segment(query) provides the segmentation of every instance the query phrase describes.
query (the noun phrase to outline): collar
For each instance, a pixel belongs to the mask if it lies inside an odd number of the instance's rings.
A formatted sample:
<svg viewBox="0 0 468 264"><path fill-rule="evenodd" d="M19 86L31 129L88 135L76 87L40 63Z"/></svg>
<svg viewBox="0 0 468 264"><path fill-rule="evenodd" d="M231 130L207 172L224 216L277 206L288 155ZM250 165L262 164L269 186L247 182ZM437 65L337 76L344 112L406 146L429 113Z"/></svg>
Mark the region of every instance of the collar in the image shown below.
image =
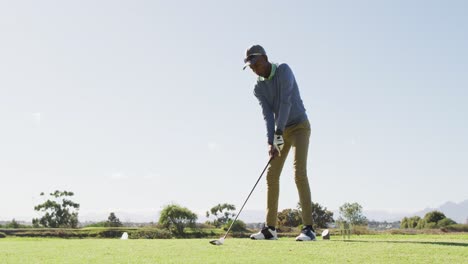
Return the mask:
<svg viewBox="0 0 468 264"><path fill-rule="evenodd" d="M277 68L277 64L273 63L271 63L271 67L272 66L270 74L268 78L265 78L261 76L258 77L258 80L261 81L271 80L274 76Z"/></svg>

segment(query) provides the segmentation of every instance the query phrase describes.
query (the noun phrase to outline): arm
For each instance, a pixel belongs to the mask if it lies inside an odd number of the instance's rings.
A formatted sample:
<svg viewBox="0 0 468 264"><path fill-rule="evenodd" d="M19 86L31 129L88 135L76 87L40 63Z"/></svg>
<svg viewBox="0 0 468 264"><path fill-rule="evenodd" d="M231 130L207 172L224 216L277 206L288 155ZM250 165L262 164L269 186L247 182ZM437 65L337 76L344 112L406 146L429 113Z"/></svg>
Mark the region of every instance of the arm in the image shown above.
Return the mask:
<svg viewBox="0 0 468 264"><path fill-rule="evenodd" d="M280 103L277 124L277 130L278 134L282 134L285 128L287 120L288 120L291 107L291 99L295 78L293 72L287 64L282 65L283 69L279 72L280 76Z"/></svg>
<svg viewBox="0 0 468 264"><path fill-rule="evenodd" d="M274 131L275 127L274 116L273 112L271 108L266 101L264 97L264 96L257 92L257 89L254 89L254 94L258 100L261 107L262 107L262 111L266 126L267 132L268 144L273 144Z"/></svg>

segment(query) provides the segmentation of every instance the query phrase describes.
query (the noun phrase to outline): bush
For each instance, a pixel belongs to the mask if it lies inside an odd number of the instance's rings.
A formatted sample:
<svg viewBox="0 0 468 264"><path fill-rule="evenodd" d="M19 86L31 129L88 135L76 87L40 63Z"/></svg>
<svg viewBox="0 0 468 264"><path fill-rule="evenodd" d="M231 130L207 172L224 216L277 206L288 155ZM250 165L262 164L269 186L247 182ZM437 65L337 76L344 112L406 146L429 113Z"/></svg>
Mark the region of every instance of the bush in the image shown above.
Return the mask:
<svg viewBox="0 0 468 264"><path fill-rule="evenodd" d="M5 238L6 236L6 234L1 232L0 233L0 238Z"/></svg>
<svg viewBox="0 0 468 264"><path fill-rule="evenodd" d="M444 227L452 225L457 224L455 221L449 218L445 218L441 220L436 224L440 227Z"/></svg>
<svg viewBox="0 0 468 264"><path fill-rule="evenodd" d="M408 218L408 228L417 228L418 222L422 219L418 216L413 216L415 217Z"/></svg>
<svg viewBox="0 0 468 264"><path fill-rule="evenodd" d="M285 209L280 212L278 212L278 227L294 227L300 225L302 225L301 211L297 209Z"/></svg>
<svg viewBox="0 0 468 264"><path fill-rule="evenodd" d="M130 234L130 233L137 230L137 228L86 228L80 229L52 228L54 229L46 228L38 228L36 229L30 228L26 229L0 229L0 232L4 232L7 236L30 237L49 237L72 238L89 238L87 237L96 238L120 238L124 231Z"/></svg>
<svg viewBox="0 0 468 264"><path fill-rule="evenodd" d="M33 231L19 232L14 234L15 236L22 237L50 237L71 238L81 238L86 237L86 234L81 234L76 232L72 232L61 230L54 231L48 230L46 231Z"/></svg>
<svg viewBox="0 0 468 264"><path fill-rule="evenodd" d="M422 229L427 228L426 226L427 224L425 220L424 219L420 219L417 224L416 228L418 229Z"/></svg>
<svg viewBox="0 0 468 264"><path fill-rule="evenodd" d="M468 224L456 224L448 226L447 226L443 228L442 227L442 231L447 232L468 232Z"/></svg>
<svg viewBox="0 0 468 264"><path fill-rule="evenodd" d="M400 227L401 229L405 229L409 228L408 219L409 218L405 217L401 220Z"/></svg>
<svg viewBox="0 0 468 264"><path fill-rule="evenodd" d="M123 230L109 229L110 230L105 230L98 232L98 236L102 238L120 238L124 232Z"/></svg>
<svg viewBox="0 0 468 264"><path fill-rule="evenodd" d="M410 230L406 229L393 229L386 231L386 232L393 235L415 235L418 233L416 233L417 231L413 229Z"/></svg>
<svg viewBox="0 0 468 264"><path fill-rule="evenodd" d="M424 225L424 229L434 229L438 228L438 227L437 223L431 222L429 222Z"/></svg>
<svg viewBox="0 0 468 264"><path fill-rule="evenodd" d="M197 223L195 224L195 228L204 229L209 229L215 227L208 221L204 223Z"/></svg>
<svg viewBox="0 0 468 264"><path fill-rule="evenodd" d="M236 221L232 226L231 231L236 232L242 232L247 230L246 225L242 220L236 220ZM226 232L227 231L233 220L229 220L223 228Z"/></svg>
<svg viewBox="0 0 468 264"><path fill-rule="evenodd" d="M185 233L183 237L188 238L204 238L209 236L209 233L201 231L202 230L196 230L194 231L189 233Z"/></svg>
<svg viewBox="0 0 468 264"><path fill-rule="evenodd" d="M354 225L350 228L351 230L351 234L360 235L366 235L375 234L376 232L367 228L367 226L358 225Z"/></svg>
<svg viewBox="0 0 468 264"><path fill-rule="evenodd" d="M172 238L172 236L171 232L167 230L154 229L151 229L147 230L140 230L133 232L130 233L129 236L130 239L168 239Z"/></svg>

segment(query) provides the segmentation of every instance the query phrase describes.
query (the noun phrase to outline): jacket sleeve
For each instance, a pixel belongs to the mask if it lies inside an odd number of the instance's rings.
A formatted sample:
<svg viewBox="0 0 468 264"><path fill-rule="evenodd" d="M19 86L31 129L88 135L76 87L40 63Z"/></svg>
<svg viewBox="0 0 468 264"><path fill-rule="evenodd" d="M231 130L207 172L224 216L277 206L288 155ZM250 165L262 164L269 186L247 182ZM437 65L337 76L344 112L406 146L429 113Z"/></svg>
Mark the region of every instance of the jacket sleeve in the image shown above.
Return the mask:
<svg viewBox="0 0 468 264"><path fill-rule="evenodd" d="M279 85L280 83L279 92L279 111L277 121L277 129L283 131L284 131L286 124L288 120L291 107L291 100L292 94L295 78L291 69L287 64L283 64L278 72L279 76Z"/></svg>
<svg viewBox="0 0 468 264"><path fill-rule="evenodd" d="M257 91L257 85L254 90L254 94L256 98L257 98L262 109L263 116L265 121L267 132L268 144L273 144L274 131L275 127L274 115L271 107L267 102L265 98L262 94Z"/></svg>

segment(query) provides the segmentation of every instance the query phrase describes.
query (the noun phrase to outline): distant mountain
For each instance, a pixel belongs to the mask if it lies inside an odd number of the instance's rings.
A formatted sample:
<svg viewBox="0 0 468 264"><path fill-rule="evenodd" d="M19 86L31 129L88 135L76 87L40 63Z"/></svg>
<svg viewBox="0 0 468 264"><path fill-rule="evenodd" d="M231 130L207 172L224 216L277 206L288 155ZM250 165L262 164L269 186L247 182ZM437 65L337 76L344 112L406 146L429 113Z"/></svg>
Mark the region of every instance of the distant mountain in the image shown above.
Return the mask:
<svg viewBox="0 0 468 264"><path fill-rule="evenodd" d="M399 212L383 210L364 210L363 214L367 217L368 220L378 221L381 222L385 221L390 222L399 221L404 217L409 215L413 213L409 212ZM339 217L339 213L338 210L335 214L334 212L335 219Z"/></svg>
<svg viewBox="0 0 468 264"><path fill-rule="evenodd" d="M443 212L447 217L452 219L458 223L467 223L468 219L468 199L457 204L453 202L447 202L443 204L437 208L427 208L423 210L414 212L408 211L383 210L363 210L363 214L370 220L382 222L385 221L389 222L400 221L402 218L407 217L417 216L424 217L425 214L431 211L437 210ZM337 219L339 216L339 210L331 210L334 214L334 219Z"/></svg>
<svg viewBox="0 0 468 264"><path fill-rule="evenodd" d="M401 220L403 217L407 217L418 216L423 217L427 213L435 210L440 211L444 213L446 217L450 218L458 223L465 223L468 219L468 199L459 203L450 202L450 201L443 204L437 208L427 208L423 210L414 212L398 212L382 210L364 210L364 214L369 220L382 221L387 221L389 222ZM336 217L339 215L338 211L334 211Z"/></svg>
<svg viewBox="0 0 468 264"><path fill-rule="evenodd" d="M446 215L445 216L452 219L458 223L463 223L464 225L468 219L468 199L459 203L447 202L437 208L427 208L421 211L414 214L414 215L423 216L427 213L431 211L437 210L442 212Z"/></svg>

